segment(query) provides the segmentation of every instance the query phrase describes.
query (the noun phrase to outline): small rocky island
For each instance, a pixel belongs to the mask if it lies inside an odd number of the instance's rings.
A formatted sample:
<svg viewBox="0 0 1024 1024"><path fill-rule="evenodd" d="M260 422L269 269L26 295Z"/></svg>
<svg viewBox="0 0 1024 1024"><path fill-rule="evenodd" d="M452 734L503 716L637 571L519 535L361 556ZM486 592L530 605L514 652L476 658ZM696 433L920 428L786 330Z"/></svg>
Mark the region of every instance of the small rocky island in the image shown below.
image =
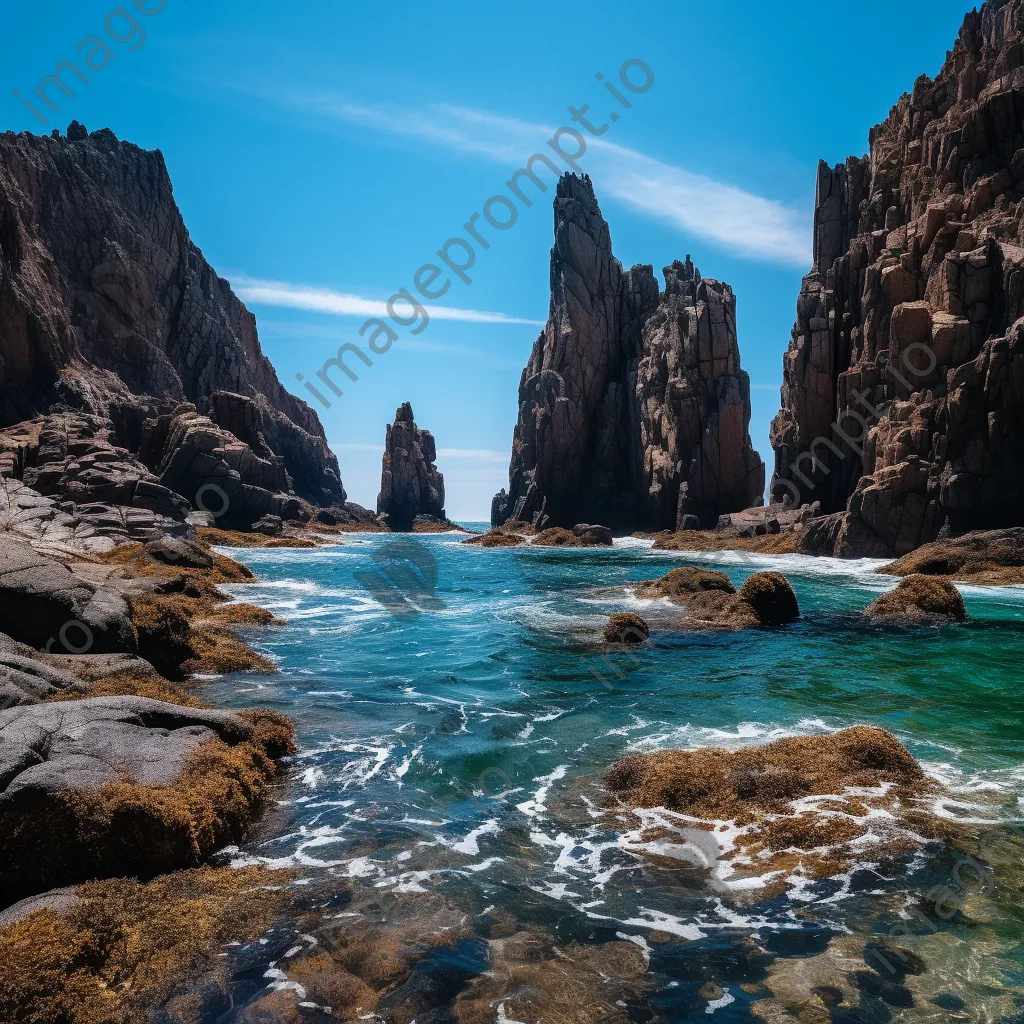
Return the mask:
<svg viewBox="0 0 1024 1024"><path fill-rule="evenodd" d="M377 502L377 512L392 530L409 533L415 526L425 527L446 525L444 479L436 466L436 447L433 434L416 426L411 405L408 401L398 408L393 424L387 426L382 468L381 489Z"/></svg>

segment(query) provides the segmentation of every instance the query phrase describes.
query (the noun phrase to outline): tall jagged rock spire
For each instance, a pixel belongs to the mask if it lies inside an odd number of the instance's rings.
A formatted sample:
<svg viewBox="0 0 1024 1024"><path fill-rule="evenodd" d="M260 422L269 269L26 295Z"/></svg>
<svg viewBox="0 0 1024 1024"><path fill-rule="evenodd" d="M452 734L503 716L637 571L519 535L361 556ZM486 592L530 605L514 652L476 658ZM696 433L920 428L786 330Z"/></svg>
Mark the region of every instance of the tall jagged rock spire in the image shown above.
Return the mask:
<svg viewBox="0 0 1024 1024"><path fill-rule="evenodd" d="M385 514L392 529L403 531L410 530L417 516L428 516L436 520L445 521L445 496L443 475L436 469L436 447L432 433L417 427L410 402L398 407L394 423L387 426L385 448L382 463L382 482L377 504L378 514Z"/></svg>
<svg viewBox="0 0 1024 1024"><path fill-rule="evenodd" d="M620 530L675 528L679 514L696 514L708 521L761 501L765 470L749 442L749 382L740 369L735 326L735 300L728 286L702 280L690 261L666 269L666 293L660 297L652 266L636 266L625 272L612 252L610 236L589 178L567 174L559 182L554 203L555 241L551 254L551 301L548 321L533 349L519 388L519 419L514 433L509 490L494 497L492 522L546 515L556 526L596 520Z"/></svg>

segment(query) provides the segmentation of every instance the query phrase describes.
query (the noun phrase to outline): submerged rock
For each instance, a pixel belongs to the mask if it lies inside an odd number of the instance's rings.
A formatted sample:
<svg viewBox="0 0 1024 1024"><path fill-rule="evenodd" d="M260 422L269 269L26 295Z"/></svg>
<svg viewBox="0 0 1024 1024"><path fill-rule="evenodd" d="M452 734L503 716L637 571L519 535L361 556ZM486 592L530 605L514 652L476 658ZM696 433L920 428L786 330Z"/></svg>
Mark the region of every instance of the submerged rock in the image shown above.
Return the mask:
<svg viewBox="0 0 1024 1024"><path fill-rule="evenodd" d="M650 627L644 619L633 613L617 613L611 616L603 631L603 640L609 643L619 643L631 645L641 644L650 638Z"/></svg>
<svg viewBox="0 0 1024 1024"><path fill-rule="evenodd" d="M907 625L930 625L966 621L967 615L963 599L956 587L946 578L912 575L902 580L894 590L876 599L865 611L865 617L874 622Z"/></svg>
<svg viewBox="0 0 1024 1024"><path fill-rule="evenodd" d="M635 809L665 809L708 822L736 821L745 825L730 852L731 867L738 873L786 872L798 862L811 875L830 875L855 858L856 843L871 830L882 838L878 850L891 854L913 847L912 832L925 827L916 816L910 828L912 801L931 786L918 763L889 731L860 726L828 735L793 738L730 752L722 749L672 750L628 754L605 773L605 783L616 799ZM857 788L857 796L843 796L848 787ZM886 811L885 823L879 825L878 810Z"/></svg>

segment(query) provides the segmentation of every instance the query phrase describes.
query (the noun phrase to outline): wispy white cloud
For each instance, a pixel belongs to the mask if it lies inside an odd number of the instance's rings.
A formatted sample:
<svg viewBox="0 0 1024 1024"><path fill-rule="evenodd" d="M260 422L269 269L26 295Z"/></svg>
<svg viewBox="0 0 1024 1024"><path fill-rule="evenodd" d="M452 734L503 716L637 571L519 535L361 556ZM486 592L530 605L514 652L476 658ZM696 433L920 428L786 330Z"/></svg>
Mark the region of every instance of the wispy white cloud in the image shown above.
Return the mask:
<svg viewBox="0 0 1024 1024"><path fill-rule="evenodd" d="M237 295L245 302L253 304L306 310L340 316L377 317L385 318L389 316L386 302L346 293L300 284L235 276L232 280L232 286ZM426 305L429 316L433 319L482 323L544 326L544 321L513 317L502 313ZM399 316L409 315L409 307L404 302L399 308Z"/></svg>
<svg viewBox="0 0 1024 1024"><path fill-rule="evenodd" d="M749 192L737 186L663 162L605 139L588 137L588 151L579 161L596 181L599 197L610 196L639 213L668 224L729 251L751 259L803 268L811 264L811 221L809 211ZM352 101L331 93L323 92L284 98L306 110L312 109L331 121L357 125L385 135L408 138L460 153L475 155L514 170L533 152L542 150L556 128L450 104L433 104L420 108Z"/></svg>

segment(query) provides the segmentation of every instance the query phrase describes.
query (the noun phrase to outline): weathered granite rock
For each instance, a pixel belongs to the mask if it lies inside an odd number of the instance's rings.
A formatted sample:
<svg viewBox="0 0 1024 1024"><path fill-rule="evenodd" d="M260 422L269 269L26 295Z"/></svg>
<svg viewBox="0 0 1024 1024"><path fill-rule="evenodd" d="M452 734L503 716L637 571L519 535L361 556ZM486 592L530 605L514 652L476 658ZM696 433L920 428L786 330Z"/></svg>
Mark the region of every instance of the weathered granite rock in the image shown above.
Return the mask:
<svg viewBox="0 0 1024 1024"><path fill-rule="evenodd" d="M387 516L388 525L394 530L410 531L417 516L429 516L440 521L446 521L443 475L436 468L436 446L431 432L419 428L415 425L411 404L407 402L398 408L394 423L387 426L382 468L381 490L377 502L377 513Z"/></svg>
<svg viewBox="0 0 1024 1024"><path fill-rule="evenodd" d="M36 648L56 652L79 653L132 652L137 649L137 639L126 601L118 593L83 580L58 561L40 553L29 544L0 533L0 619L6 632L14 639Z"/></svg>
<svg viewBox="0 0 1024 1024"><path fill-rule="evenodd" d="M1021 217L1024 192L1024 0L993 0L969 15L941 71L934 80L922 76L870 136L870 155L835 167L819 166L814 238L815 263L798 297L797 321L785 360L782 408L771 429L776 458L772 496L800 502L820 501L823 513L843 516L832 550L842 556L903 554L936 538L945 525L955 533L1020 524L1024 499L1024 297L1024 236Z"/></svg>
<svg viewBox="0 0 1024 1024"><path fill-rule="evenodd" d="M727 285L702 280L690 261L665 268L666 291L661 296L650 265L624 270L612 252L610 236L588 177L567 174L559 181L555 201L555 242L551 254L551 301L548 321L534 348L520 384L518 421L514 433L509 490L494 497L491 523L519 520L565 528L595 519L618 531L675 528L680 515L696 515L713 523L720 513L745 508L763 499L764 469L750 445L747 427L750 418L749 381L740 368L735 328L735 299Z"/></svg>
<svg viewBox="0 0 1024 1024"><path fill-rule="evenodd" d="M40 799L45 793L71 789L94 789L105 783L128 779L140 783L171 783L181 772L185 757L201 744L217 737L229 742L241 742L251 737L251 725L229 712L192 709L139 697L105 697L11 709L0 713L0 811L16 803L22 806Z"/></svg>
<svg viewBox="0 0 1024 1024"><path fill-rule="evenodd" d="M32 648L11 639L4 634L0 634L0 710L27 704L34 704L61 691L74 691L80 689L77 677L65 670L38 660Z"/></svg>
<svg viewBox="0 0 1024 1024"><path fill-rule="evenodd" d="M283 388L258 342L255 320L192 243L176 205L163 156L118 140L107 128L87 135L80 125L65 138L6 133L0 143L0 426L15 423L48 411L55 404L113 419L125 448L136 450L142 422L165 406L191 402L204 409L211 405L214 420L248 444L261 434L269 450L282 459L298 495L319 506L345 501L337 465L314 411Z"/></svg>
<svg viewBox="0 0 1024 1024"><path fill-rule="evenodd" d="M171 412L143 423L139 455L153 467L163 485L187 496L199 508L212 514L219 526L247 528L266 515L275 515L283 519L307 519L308 514L292 490L284 459L271 453L263 457L225 428L199 413L192 404L184 404ZM256 440L261 452L267 449Z"/></svg>

